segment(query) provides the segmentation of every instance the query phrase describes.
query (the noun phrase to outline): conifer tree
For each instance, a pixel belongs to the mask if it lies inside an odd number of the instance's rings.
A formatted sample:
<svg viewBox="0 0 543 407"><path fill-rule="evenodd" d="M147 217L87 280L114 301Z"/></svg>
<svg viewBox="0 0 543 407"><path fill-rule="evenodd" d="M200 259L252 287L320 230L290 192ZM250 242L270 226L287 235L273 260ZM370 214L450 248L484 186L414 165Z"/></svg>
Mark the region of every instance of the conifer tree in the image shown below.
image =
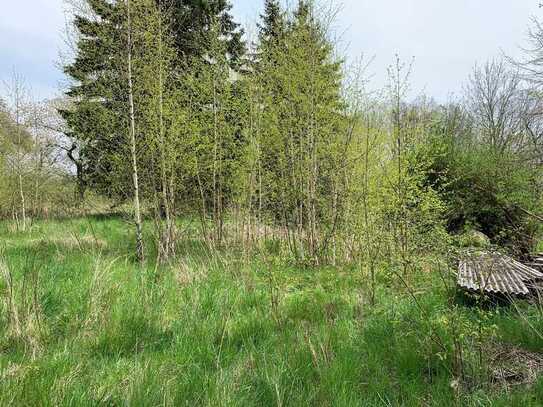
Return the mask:
<svg viewBox="0 0 543 407"><path fill-rule="evenodd" d="M292 19L289 23L282 46L273 48L273 62L263 65L262 76L264 84L264 135L262 139L262 164L269 189L267 205L276 219L281 221L290 232L290 248L299 259L317 263L324 254L329 242L329 234L334 230L338 215L334 213L334 197L338 187L337 178L340 156L344 141L344 108L341 96L341 63L334 58L332 44L328 41L325 30L314 15L312 7L309 3L301 2Z"/></svg>
<svg viewBox="0 0 543 407"><path fill-rule="evenodd" d="M86 0L90 11L88 16L78 15L74 16L74 25L78 33L77 52L74 61L64 67L65 72L72 81L67 94L71 100L70 107L58 111L66 121L67 135L75 142L70 154L78 150L79 160L77 177L81 196L88 185L109 196L119 197L126 188L117 186L129 184L129 179L123 176L119 179L119 175L128 173L119 168L124 166L124 161L117 159L119 153L125 148L123 136L126 132L126 123L121 119L126 102L126 93L127 82L123 80L123 68L119 56L124 54L126 47L124 42L125 16L120 3L103 0Z"/></svg>
<svg viewBox="0 0 543 407"><path fill-rule="evenodd" d="M126 188L130 183L126 161L117 159L120 152L128 150L124 137L127 119L123 119L122 109L126 106L127 84L123 79L126 74L123 62L119 57L125 48L126 21L123 1L93 0L84 0L90 11L89 15L75 15L74 25L78 34L75 60L63 68L72 81L67 93L72 99L72 108L60 110L67 123L67 134L75 141L74 149L79 149L78 176L81 192L88 186L117 199L126 199ZM205 61L209 53L210 36L214 35L214 21L218 26L217 38L221 43L221 48L231 67L239 66L245 50L241 31L230 14L231 5L225 0L177 1L155 0L159 8L168 10L171 15L167 36L173 37L172 45L177 56L172 61L176 72L181 73L194 61ZM152 9L150 2L147 8Z"/></svg>
<svg viewBox="0 0 543 407"><path fill-rule="evenodd" d="M172 27L175 37L175 44L181 62L182 58L204 58L209 51L209 36L217 35L214 31L218 31L218 38L225 53L228 57L232 67L239 66L245 53L245 44L242 39L243 33L231 15L232 6L229 0L178 0L173 3L173 20Z"/></svg>
<svg viewBox="0 0 543 407"><path fill-rule="evenodd" d="M260 49L265 48L269 45L275 43L285 34L285 20L284 13L278 0L266 0L264 6L264 12L260 17L261 21L258 23L259 45Z"/></svg>

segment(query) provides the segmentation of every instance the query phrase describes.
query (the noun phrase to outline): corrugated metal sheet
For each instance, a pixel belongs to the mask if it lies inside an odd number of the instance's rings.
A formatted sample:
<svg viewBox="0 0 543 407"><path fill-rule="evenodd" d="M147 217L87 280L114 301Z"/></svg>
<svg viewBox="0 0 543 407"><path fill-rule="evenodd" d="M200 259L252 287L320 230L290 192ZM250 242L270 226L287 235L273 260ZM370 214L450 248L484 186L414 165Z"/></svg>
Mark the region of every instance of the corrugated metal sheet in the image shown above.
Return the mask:
<svg viewBox="0 0 543 407"><path fill-rule="evenodd" d="M530 260L526 263L526 265L537 270L538 271L543 272L543 253L538 253L538 254L531 256Z"/></svg>
<svg viewBox="0 0 543 407"><path fill-rule="evenodd" d="M515 295L525 295L529 294L532 283L543 279L543 273L525 265L509 257L499 253L478 252L467 254L459 263L457 281L459 286L470 291L483 292L494 294Z"/></svg>

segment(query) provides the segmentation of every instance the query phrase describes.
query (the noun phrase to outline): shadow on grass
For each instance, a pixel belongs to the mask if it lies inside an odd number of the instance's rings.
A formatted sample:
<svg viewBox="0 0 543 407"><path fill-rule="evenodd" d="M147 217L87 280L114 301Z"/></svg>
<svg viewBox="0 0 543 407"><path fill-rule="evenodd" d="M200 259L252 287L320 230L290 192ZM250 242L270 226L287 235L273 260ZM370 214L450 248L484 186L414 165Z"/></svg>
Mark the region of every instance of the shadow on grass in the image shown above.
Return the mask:
<svg viewBox="0 0 543 407"><path fill-rule="evenodd" d="M501 294L493 294L474 292L467 292L467 291L458 289L456 290L454 299L457 304L470 308L478 307L484 310L503 309L507 309L512 308L513 304L518 303L516 302L529 300L532 296L521 296L513 297Z"/></svg>
<svg viewBox="0 0 543 407"><path fill-rule="evenodd" d="M102 332L91 345L92 352L96 355L113 359L121 357L126 357L145 352L162 352L172 345L174 336L172 330L164 330L155 322L144 315L130 315L106 326Z"/></svg>

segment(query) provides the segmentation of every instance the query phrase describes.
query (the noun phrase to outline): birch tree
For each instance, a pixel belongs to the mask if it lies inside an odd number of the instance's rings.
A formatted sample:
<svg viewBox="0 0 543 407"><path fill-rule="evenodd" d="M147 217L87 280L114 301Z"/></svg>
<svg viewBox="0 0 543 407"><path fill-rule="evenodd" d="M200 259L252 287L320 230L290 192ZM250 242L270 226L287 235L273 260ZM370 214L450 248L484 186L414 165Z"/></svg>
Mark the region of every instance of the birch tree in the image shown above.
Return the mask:
<svg viewBox="0 0 543 407"><path fill-rule="evenodd" d="M16 184L17 198L13 197L13 217L16 222L18 228L24 232L27 228L27 179L30 153L32 148L32 141L26 124L29 105L29 95L23 79L17 72L13 72L11 79L6 85L8 100L8 104L13 124L9 142L11 146L11 153L8 159L9 172L13 175Z"/></svg>
<svg viewBox="0 0 543 407"><path fill-rule="evenodd" d="M263 141L263 164L271 190L269 207L287 230L289 246L292 252L299 260L317 263L324 257L338 219L335 195L340 187L338 175L340 155L344 152L346 131L343 101L341 95L341 62L335 59L332 45L327 36L326 26L317 18L314 8L308 3L300 2L282 42L272 50L267 70L263 73L267 78L266 100L268 112L265 126L268 133Z"/></svg>
<svg viewBox="0 0 543 407"><path fill-rule="evenodd" d="M135 117L134 96L133 73L133 50L132 15L131 0L126 0L127 30L127 43L126 58L127 70L129 120L130 124L129 130L131 169L133 184L134 219L136 230L136 257L139 262L143 264L144 258L143 225L142 220L140 197L140 189L138 168L137 141Z"/></svg>

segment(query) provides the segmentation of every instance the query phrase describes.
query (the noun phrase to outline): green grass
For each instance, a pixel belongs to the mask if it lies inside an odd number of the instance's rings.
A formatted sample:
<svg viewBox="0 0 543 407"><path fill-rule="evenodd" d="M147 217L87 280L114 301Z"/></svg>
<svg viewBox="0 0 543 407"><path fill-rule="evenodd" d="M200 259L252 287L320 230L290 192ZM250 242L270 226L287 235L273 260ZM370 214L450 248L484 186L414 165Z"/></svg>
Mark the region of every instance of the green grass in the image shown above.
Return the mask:
<svg viewBox="0 0 543 407"><path fill-rule="evenodd" d="M74 220L39 222L26 233L10 231L7 223L0 224L1 260L13 275L13 289L19 320L18 332L8 306L9 286L3 276L0 285L0 405L49 406L123 405L220 406L426 406L522 406L543 404L543 381L505 391L479 378L476 347L490 341L513 344L535 352L543 349L543 341L531 327L543 328L538 311L522 303L523 318L512 308L503 307L483 315L472 308L456 305L435 275L423 276L428 285L416 293L419 307L393 283L385 269L380 274L376 305L370 305L364 274L356 268L298 268L277 259L269 265L256 260L245 262L232 249L210 256L193 236L180 243L180 257L168 267L155 268L151 258L146 268L136 267L131 257L134 241L131 230L122 220L114 218L83 218ZM467 381L458 392L450 385L455 380L452 347L455 331L463 335ZM434 332L446 346L442 349L431 339ZM474 327L481 328L480 336L473 334Z"/></svg>

